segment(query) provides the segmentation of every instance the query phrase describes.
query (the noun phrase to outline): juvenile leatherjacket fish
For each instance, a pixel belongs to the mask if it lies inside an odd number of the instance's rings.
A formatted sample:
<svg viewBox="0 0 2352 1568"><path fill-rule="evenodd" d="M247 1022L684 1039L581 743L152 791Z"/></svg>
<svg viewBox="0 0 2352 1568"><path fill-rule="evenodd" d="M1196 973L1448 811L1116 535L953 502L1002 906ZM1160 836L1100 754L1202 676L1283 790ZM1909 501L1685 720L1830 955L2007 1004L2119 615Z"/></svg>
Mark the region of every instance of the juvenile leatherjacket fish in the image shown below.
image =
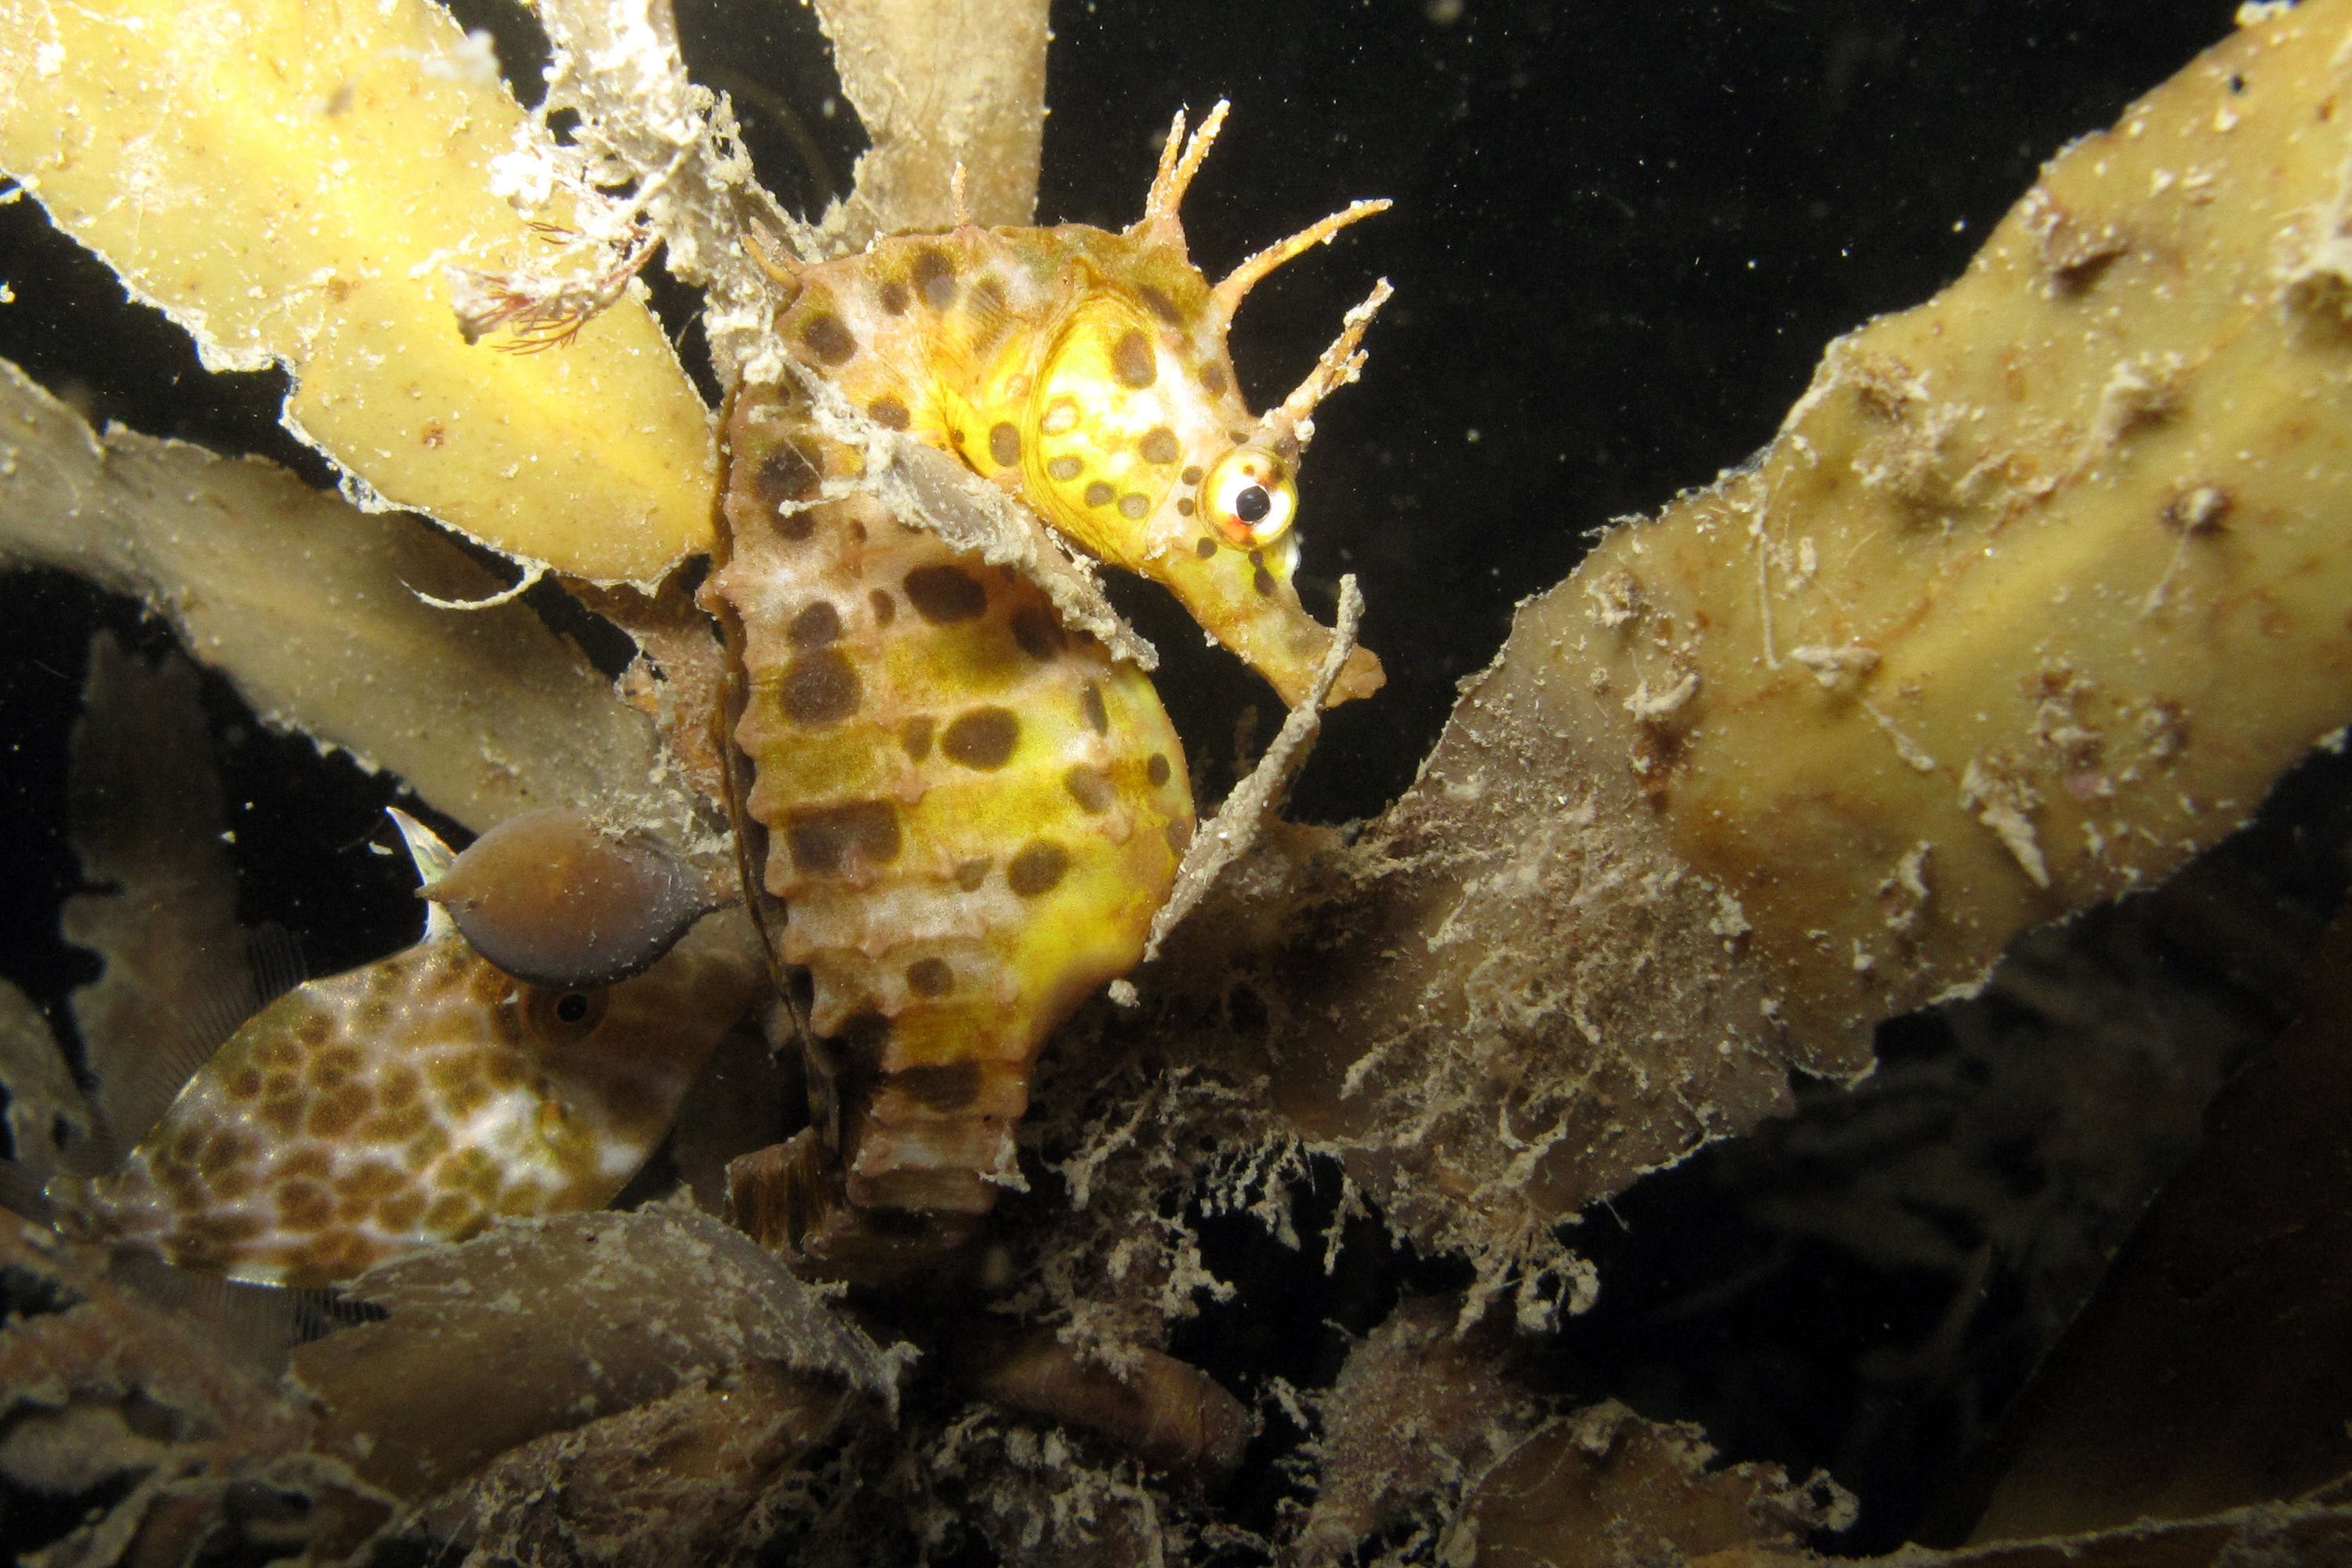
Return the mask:
<svg viewBox="0 0 2352 1568"><path fill-rule="evenodd" d="M604 988L563 988L522 983L480 958L436 904L416 946L338 976L300 984L261 1009L211 1057L115 1172L89 1181L59 1177L49 1189L61 1228L84 1238L150 1247L169 1262L261 1284L320 1285L349 1279L378 1260L427 1243L462 1239L495 1217L591 1210L607 1204L658 1145L688 1084L762 979L723 930L697 931L636 978ZM427 880L447 867L449 852L420 825L395 814Z"/></svg>
<svg viewBox="0 0 2352 1568"><path fill-rule="evenodd" d="M739 386L726 414L722 545L703 600L727 624L747 689L733 737L753 773L741 805L766 844L751 878L784 907L776 955L813 977L814 1129L796 1142L739 1163L731 1184L739 1222L773 1245L837 1273L876 1278L950 1246L1018 1175L1012 1140L1043 1040L1089 993L1135 964L1195 824L1183 750L1145 675L1062 623L1039 588L897 520L853 485L862 458L820 431L803 377L827 381L877 424L911 434L1003 486L1094 555L1162 581L1209 631L1297 701L1330 644L1293 588L1296 465L1320 397L1355 376L1377 289L1297 394L1261 418L1236 392L1225 333L1244 293L1276 266L1387 203L1360 203L1254 258L1213 287L1188 260L1177 205L1223 118L1222 102L1188 142L1179 114L1140 222L1119 235L1079 225L892 237L851 258L803 267L769 260L782 292L774 329L790 367L778 384ZM1379 662L1360 649L1342 672L1335 701L1378 689Z"/></svg>

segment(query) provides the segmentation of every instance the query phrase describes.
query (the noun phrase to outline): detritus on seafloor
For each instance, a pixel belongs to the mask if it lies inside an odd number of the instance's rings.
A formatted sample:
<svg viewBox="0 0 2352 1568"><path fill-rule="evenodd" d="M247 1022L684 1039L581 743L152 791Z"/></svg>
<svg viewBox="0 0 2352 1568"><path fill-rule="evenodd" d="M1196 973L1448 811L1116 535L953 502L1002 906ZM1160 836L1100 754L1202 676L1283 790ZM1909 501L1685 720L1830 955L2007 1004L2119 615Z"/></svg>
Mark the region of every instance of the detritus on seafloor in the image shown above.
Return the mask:
<svg viewBox="0 0 2352 1568"><path fill-rule="evenodd" d="M102 1250L71 1244L11 1220L0 1228L0 1283L7 1307L0 1331L0 1474L25 1489L89 1499L87 1521L25 1562L36 1568L111 1568L112 1563L175 1564L240 1543L276 1553L307 1552L322 1564L356 1554L394 1518L398 1501L310 1448L311 1419L306 1407L195 1325L185 1311L163 1309L109 1279Z"/></svg>
<svg viewBox="0 0 2352 1568"><path fill-rule="evenodd" d="M296 1377L325 1407L320 1443L327 1452L345 1452L358 1472L407 1497L424 1499L457 1482L507 1448L671 1394L695 1382L720 1383L748 1364L772 1365L805 1384L804 1399L830 1411L850 1392L882 1407L894 1403L899 1363L825 1308L823 1298L739 1233L704 1215L648 1210L500 1224L467 1244L385 1264L356 1281L352 1295L391 1315L301 1348L295 1355Z"/></svg>

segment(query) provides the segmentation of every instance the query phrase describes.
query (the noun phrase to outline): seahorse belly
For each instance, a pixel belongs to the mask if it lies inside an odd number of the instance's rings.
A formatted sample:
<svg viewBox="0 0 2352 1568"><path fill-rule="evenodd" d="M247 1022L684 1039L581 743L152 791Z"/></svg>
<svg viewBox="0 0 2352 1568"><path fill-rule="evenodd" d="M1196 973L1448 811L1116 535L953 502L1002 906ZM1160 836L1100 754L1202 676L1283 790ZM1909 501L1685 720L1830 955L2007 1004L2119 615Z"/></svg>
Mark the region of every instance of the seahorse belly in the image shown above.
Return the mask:
<svg viewBox="0 0 2352 1568"><path fill-rule="evenodd" d="M754 770L745 810L767 833L762 884L786 906L778 955L813 976L812 1029L837 1042L832 1128L851 1205L947 1215L983 1213L1015 1175L1013 1137L1042 1042L1087 994L1135 964L1195 822L1182 747L1148 680L1087 636L1065 632L1044 595L1019 575L952 552L929 533L890 519L869 497L819 500L823 478L847 472L856 456L814 432L793 384L739 389L727 421L724 557L705 587L706 601L734 621L749 693L734 738Z"/></svg>

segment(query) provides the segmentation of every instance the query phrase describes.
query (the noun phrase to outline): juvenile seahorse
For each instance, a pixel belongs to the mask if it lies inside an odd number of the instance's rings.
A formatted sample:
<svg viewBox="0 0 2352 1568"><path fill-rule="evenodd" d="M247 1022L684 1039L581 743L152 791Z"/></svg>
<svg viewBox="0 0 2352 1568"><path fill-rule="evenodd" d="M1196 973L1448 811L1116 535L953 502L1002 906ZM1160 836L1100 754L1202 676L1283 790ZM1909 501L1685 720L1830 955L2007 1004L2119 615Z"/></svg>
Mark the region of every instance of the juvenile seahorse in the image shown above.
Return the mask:
<svg viewBox="0 0 2352 1568"><path fill-rule="evenodd" d="M661 1142L683 1093L760 984L759 967L716 922L677 942L676 930L639 921L634 954L614 961L608 941L594 954L608 973L646 962L644 973L612 984L540 984L518 979L484 960L436 903L417 945L342 974L301 984L261 1009L209 1058L115 1171L91 1179L57 1178L48 1194L60 1229L83 1238L150 1248L171 1263L257 1283L316 1287L352 1278L377 1260L430 1243L463 1239L498 1216L576 1212L605 1205ZM448 864L447 851L418 824L400 821L428 881ZM625 901L659 906L639 881ZM484 887L479 860L465 886Z"/></svg>
<svg viewBox="0 0 2352 1568"><path fill-rule="evenodd" d="M1360 203L1255 257L1213 287L1189 261L1177 206L1225 113L1221 102L1188 142L1179 114L1139 222L1120 235L1078 225L898 236L832 263L776 268L775 333L792 364L779 384L739 387L725 418L724 539L703 599L727 625L749 689L733 738L753 771L745 813L767 840L756 879L785 907L776 953L813 977L814 1128L794 1142L738 1164L733 1185L739 1222L785 1251L836 1274L875 1278L951 1247L1018 1177L1013 1137L1044 1039L1090 992L1134 965L1194 826L1181 745L1144 674L1062 623L1039 588L896 520L854 486L861 458L820 431L803 377L830 384L877 424L910 434L1001 484L1094 555L1160 580L1208 630L1295 701L1307 690L1332 635L1306 614L1294 589L1296 468L1318 402L1360 367L1357 345L1386 284L1357 312L1299 391L1261 418L1235 389L1225 334L1243 295L1272 268L1387 203ZM1379 661L1360 649L1343 669L1334 701L1378 689Z"/></svg>

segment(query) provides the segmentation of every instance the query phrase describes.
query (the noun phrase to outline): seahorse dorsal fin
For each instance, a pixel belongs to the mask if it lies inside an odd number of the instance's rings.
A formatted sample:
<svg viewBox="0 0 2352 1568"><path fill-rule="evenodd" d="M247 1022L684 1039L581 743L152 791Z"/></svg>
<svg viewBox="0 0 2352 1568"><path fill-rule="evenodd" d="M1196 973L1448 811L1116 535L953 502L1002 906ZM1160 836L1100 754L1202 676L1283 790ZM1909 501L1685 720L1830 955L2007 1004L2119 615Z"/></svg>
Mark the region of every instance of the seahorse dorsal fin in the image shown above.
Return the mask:
<svg viewBox="0 0 2352 1568"><path fill-rule="evenodd" d="M420 890L428 888L446 875L457 856L430 827L397 807L389 806L385 809L401 834L418 875ZM425 924L421 941L428 942L458 937L457 929L442 904L427 901Z"/></svg>

